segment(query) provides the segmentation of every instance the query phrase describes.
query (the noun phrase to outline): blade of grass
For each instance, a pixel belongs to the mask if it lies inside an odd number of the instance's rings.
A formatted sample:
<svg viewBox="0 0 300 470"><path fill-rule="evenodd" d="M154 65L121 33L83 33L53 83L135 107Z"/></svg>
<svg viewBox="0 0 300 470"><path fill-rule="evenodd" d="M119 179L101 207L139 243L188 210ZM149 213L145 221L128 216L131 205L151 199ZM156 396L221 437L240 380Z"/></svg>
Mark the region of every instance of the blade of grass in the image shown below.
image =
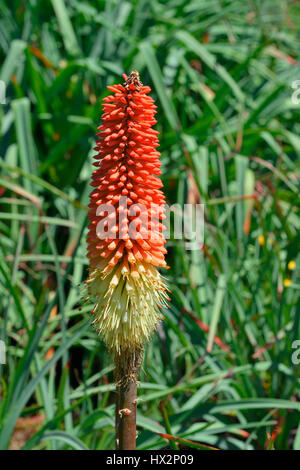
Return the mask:
<svg viewBox="0 0 300 470"><path fill-rule="evenodd" d="M81 52L70 18L64 0L51 0L52 5L56 15L58 21L59 27L63 40L65 48L69 55L72 56L79 54Z"/></svg>
<svg viewBox="0 0 300 470"><path fill-rule="evenodd" d="M210 353L212 350L213 345L218 323L220 316L223 301L226 289L226 276L222 274L218 278L217 288L215 296L215 301L213 306L210 325L206 351Z"/></svg>

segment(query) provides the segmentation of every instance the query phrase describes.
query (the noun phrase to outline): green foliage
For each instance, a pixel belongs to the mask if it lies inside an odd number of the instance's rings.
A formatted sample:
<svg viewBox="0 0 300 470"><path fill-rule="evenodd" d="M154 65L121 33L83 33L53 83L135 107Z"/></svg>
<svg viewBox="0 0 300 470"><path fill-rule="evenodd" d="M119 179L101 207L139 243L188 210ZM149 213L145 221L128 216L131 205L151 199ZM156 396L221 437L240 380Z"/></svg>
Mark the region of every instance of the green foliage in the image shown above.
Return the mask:
<svg viewBox="0 0 300 470"><path fill-rule="evenodd" d="M300 261L299 250L300 106L292 102L292 82L300 78L299 58L300 45L297 33L300 11L296 1L204 0L94 0L53 0L49 2L11 0L0 4L0 79L6 83L6 104L0 105L1 132L0 221L0 259L1 339L6 343L6 365L1 365L0 402L0 449L8 448L16 423L36 416L41 424L21 443L25 449L112 449L114 445L114 391L112 366L104 348L89 325L89 306L80 307L79 285L86 277L86 218L95 132L101 116L100 100L107 94L106 85L121 82L121 75L137 68L144 84L150 85L157 104L164 186L168 204L205 203L205 249L187 252L184 241L170 239L168 243L168 278L172 299L165 321L146 350L139 393L137 448L150 449L211 446L223 449L300 449L299 365L292 364L293 341L300 338ZM297 262L294 270L287 268L290 260ZM164 434L176 436L178 440L163 438Z"/></svg>

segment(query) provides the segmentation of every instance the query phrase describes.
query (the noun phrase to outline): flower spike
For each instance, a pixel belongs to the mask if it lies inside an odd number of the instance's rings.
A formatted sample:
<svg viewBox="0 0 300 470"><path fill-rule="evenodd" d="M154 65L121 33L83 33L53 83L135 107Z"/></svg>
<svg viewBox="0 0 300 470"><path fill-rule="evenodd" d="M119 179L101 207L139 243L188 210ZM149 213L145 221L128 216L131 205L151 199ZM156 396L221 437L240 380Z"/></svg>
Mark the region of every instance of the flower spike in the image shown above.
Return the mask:
<svg viewBox="0 0 300 470"><path fill-rule="evenodd" d="M103 99L102 124L98 127L95 162L91 185L93 189L90 195L89 214L88 253L90 274L86 284L88 295L95 303L92 313L94 318L93 323L115 360L118 380L122 382L136 376L140 364L143 345L149 339L163 317L162 308L166 307L168 298L166 286L156 267L166 267L165 256L165 239L162 233L163 227L161 221L164 217L164 205L165 199L161 189L159 153L156 149L159 144L156 130L151 128L155 123L156 107L152 98L147 94L152 90L141 83L138 72L134 71L129 76L123 75L125 83L107 87L113 94Z"/></svg>

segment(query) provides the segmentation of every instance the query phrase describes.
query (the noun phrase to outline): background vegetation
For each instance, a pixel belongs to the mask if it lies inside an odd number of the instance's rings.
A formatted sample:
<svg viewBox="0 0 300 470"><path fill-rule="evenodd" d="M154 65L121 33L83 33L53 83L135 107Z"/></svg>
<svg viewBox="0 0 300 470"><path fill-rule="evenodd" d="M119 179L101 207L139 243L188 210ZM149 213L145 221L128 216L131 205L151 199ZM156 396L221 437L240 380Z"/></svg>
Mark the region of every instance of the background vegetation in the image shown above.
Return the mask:
<svg viewBox="0 0 300 470"><path fill-rule="evenodd" d="M173 297L165 320L146 352L139 390L137 449L151 449L213 446L222 449L300 449L299 366L292 363L293 341L300 338L299 312L300 264L299 249L300 105L291 101L293 80L300 80L299 43L300 7L297 1L273 0L133 0L50 0L12 0L0 3L0 79L6 83L6 104L1 105L0 256L1 339L7 344L6 364L1 366L0 447L32 449L112 449L114 445L114 387L111 361L89 324L89 305L80 309L79 285L86 277L86 215L95 133L100 121L100 100L107 95L106 85L120 82L122 73L138 69L145 84L150 85L157 104L165 192L169 204L205 203L205 244L202 251L186 251L184 241L169 240L167 278Z"/></svg>

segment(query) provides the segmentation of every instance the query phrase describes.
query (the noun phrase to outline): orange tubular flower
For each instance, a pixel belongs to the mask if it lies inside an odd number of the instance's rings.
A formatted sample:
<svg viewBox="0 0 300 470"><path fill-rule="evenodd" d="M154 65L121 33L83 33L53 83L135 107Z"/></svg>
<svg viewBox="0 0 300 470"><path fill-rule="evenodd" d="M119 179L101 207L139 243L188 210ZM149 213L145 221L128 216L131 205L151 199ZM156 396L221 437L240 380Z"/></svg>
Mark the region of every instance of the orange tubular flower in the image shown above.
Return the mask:
<svg viewBox="0 0 300 470"><path fill-rule="evenodd" d="M166 288L156 267L166 267L165 256L165 239L162 233L163 226L160 220L164 218L164 196L161 190L162 184L157 175L161 175L159 157L157 132L151 128L157 122L154 118L156 107L151 97L146 95L152 90L140 82L138 73L134 71L129 76L123 75L126 83L107 87L113 94L103 99L103 108L102 123L99 128L95 159L92 185L94 189L90 194L89 214L88 255L90 262L90 276L86 282L89 295L95 302L93 313L95 317L94 323L104 341L117 362L121 356L132 357L142 352L143 344L148 339L162 318L161 308L166 305L167 296Z"/></svg>

